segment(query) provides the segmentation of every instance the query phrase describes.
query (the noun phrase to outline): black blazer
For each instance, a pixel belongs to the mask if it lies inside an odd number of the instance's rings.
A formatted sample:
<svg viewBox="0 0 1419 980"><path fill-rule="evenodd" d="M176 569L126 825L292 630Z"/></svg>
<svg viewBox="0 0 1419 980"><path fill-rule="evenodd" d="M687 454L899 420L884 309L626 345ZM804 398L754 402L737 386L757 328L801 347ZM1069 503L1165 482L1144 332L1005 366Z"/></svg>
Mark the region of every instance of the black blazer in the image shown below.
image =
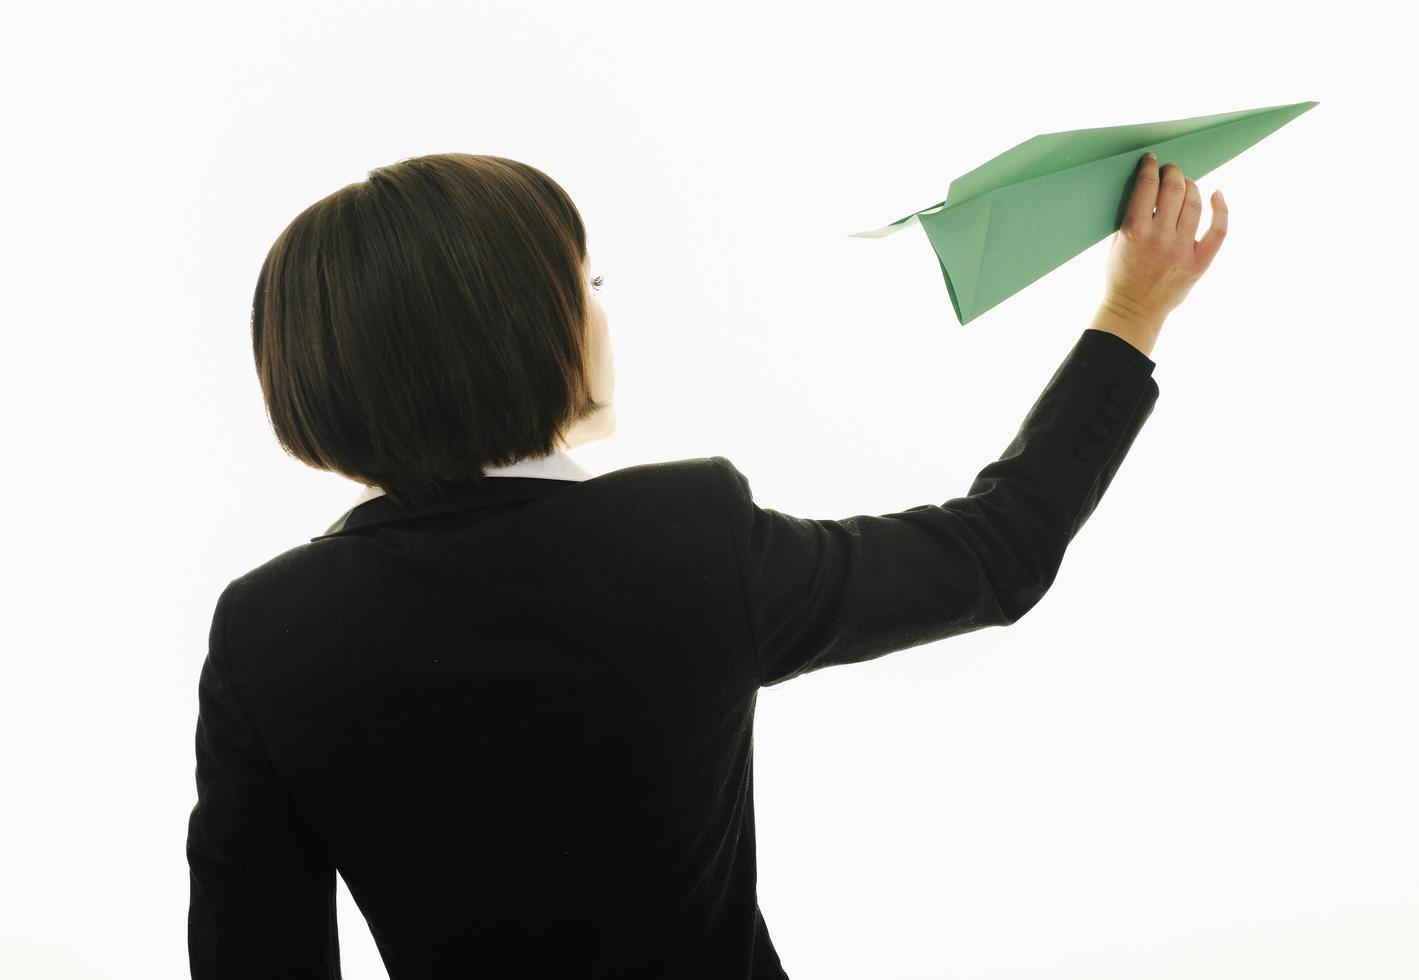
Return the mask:
<svg viewBox="0 0 1419 980"><path fill-rule="evenodd" d="M1153 361L1119 337L1088 328L1064 359L999 460L982 469L966 496L885 515L814 521L757 506L746 478L723 456L637 465L578 482L510 476L450 485L439 500L408 512L381 496L352 509L343 526L282 553L230 582L217 600L198 688L196 786L186 847L190 870L189 949L193 977L340 977L335 905L335 871L343 876L394 979L459 977L782 978L785 974L757 904L752 737L757 690L800 675L1019 620L1050 588L1071 539L1093 511L1158 397Z"/></svg>

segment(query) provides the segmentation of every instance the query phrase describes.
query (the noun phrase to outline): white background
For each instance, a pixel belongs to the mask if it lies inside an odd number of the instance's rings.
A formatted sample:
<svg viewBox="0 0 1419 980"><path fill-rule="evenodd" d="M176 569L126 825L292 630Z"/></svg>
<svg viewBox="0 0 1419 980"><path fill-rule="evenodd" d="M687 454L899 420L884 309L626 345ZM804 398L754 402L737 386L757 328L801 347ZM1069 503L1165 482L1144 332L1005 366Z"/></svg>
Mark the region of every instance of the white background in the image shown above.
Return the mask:
<svg viewBox="0 0 1419 980"><path fill-rule="evenodd" d="M252 364L248 318L257 269L275 236L302 208L379 165L428 152L510 155L547 171L583 211L616 353L618 433L572 454L594 474L651 461L724 454L750 477L759 504L812 518L887 512L959 496L1001 451L1098 304L1108 239L964 327L956 323L934 254L919 227L879 240L847 238L942 201L953 178L1037 133L1202 115L1318 99L1319 105L1199 181L1203 197L1224 189L1231 230L1213 267L1169 320L1153 353L1161 395L1154 412L1044 600L1019 623L801 678L760 696L755 741L761 908L793 978L1419 978L1419 672L1411 613L1415 582L1413 35L1370 4L827 5L288 3L32 5L8 19L0 58L7 112L3 210L5 471L0 976L174 978L187 974L185 836L193 785L197 681L216 596L230 579L325 530L361 488L286 458L268 429ZM341 884L340 927L346 977L385 977L373 940Z"/></svg>

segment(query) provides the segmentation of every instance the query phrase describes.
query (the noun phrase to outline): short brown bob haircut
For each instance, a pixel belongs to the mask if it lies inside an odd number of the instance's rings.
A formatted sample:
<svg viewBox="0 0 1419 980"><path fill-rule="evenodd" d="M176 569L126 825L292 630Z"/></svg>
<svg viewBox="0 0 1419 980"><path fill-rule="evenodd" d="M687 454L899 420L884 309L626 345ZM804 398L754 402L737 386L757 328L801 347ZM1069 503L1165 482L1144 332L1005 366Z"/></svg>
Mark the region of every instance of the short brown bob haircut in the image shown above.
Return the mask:
<svg viewBox="0 0 1419 980"><path fill-rule="evenodd" d="M480 481L484 468L552 452L561 432L602 406L592 399L588 372L586 232L578 210L559 184L531 165L496 156L449 153L409 158L377 169L306 208L278 235L259 272L251 315L253 352L268 418L284 451L310 466L380 487L401 508L417 507L443 493L447 481Z"/></svg>

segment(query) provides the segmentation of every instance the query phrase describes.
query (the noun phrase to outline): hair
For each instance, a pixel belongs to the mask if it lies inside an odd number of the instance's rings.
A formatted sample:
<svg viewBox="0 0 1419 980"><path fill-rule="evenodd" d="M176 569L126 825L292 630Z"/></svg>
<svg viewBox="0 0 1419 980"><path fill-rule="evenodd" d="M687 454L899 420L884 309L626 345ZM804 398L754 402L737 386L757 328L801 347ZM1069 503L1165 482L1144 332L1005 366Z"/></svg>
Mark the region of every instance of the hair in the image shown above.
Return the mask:
<svg viewBox="0 0 1419 980"><path fill-rule="evenodd" d="M282 449L302 463L380 487L401 508L417 507L443 493L445 481L481 481L484 468L551 453L563 430L603 406L592 399L588 371L586 233L579 211L559 184L531 165L496 156L449 153L409 158L375 170L304 209L277 237L259 271L251 315L253 354L268 418Z"/></svg>

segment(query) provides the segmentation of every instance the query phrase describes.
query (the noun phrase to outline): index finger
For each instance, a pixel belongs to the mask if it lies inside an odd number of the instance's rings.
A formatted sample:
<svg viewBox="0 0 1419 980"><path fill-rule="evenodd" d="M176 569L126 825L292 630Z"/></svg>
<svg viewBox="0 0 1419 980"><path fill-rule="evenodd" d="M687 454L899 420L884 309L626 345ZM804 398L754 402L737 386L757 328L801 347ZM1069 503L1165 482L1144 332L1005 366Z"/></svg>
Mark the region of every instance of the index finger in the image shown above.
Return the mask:
<svg viewBox="0 0 1419 980"><path fill-rule="evenodd" d="M1160 183L1158 162L1155 156L1150 152L1143 157L1134 176L1134 182L1123 220L1124 224L1139 227L1146 227L1152 220L1158 197Z"/></svg>

